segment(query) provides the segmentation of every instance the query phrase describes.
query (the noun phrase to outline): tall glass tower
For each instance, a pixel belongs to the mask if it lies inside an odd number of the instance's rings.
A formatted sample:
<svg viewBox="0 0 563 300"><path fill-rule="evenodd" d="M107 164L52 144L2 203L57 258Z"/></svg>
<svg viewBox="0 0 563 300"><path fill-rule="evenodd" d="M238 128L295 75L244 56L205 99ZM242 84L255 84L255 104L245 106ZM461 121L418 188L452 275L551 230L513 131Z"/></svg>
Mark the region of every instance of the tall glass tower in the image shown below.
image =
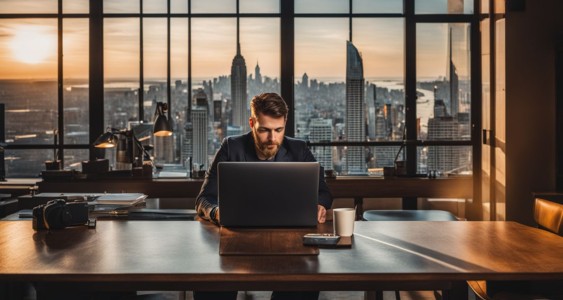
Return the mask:
<svg viewBox="0 0 563 300"><path fill-rule="evenodd" d="M231 69L231 97L233 110L232 115L232 124L229 125L245 128L247 126L249 117L247 95L247 70L245 60L240 51L240 44L237 40L237 53L233 59Z"/></svg>
<svg viewBox="0 0 563 300"><path fill-rule="evenodd" d="M347 43L346 85L346 136L348 141L364 141L366 136L365 130L364 111L364 87L363 62L359 52L355 46L349 40ZM347 149L346 158L346 162L345 167L348 172L353 173L357 172L362 173L366 172L365 152L363 147L351 147Z"/></svg>
<svg viewBox="0 0 563 300"><path fill-rule="evenodd" d="M208 146L209 124L209 115L208 98L204 91L200 89L195 97L196 101L194 108L192 110L192 116L191 116L193 127L193 162L199 165L203 165L203 169L208 169Z"/></svg>

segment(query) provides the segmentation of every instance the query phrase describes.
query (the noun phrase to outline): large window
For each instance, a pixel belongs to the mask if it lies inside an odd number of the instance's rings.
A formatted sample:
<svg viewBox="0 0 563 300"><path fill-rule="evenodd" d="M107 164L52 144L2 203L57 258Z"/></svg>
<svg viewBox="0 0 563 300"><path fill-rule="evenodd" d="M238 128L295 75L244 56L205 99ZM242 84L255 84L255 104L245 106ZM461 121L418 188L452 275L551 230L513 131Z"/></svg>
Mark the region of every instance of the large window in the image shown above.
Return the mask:
<svg viewBox="0 0 563 300"><path fill-rule="evenodd" d="M104 0L102 4L87 1L0 0L0 102L5 104L7 177L37 177L42 169L44 161L56 158L63 160L65 167L79 169L81 161L93 158L91 142L107 128L130 129L141 124L151 125L157 101L167 103L174 130L171 137L151 137L142 143L154 145L151 155L158 166L187 166L188 161L206 169L224 137L248 131L249 101L256 94L268 91L281 93L291 107L287 133L310 142L311 150L324 167L345 175L382 173L382 169L401 161L409 162L408 175L424 174L430 171L446 174L469 174L473 171L474 137L472 130L475 103L471 76L476 53L471 51L478 19L474 12L479 4L471 0L353 0L296 0L292 3L278 0ZM115 167L115 151L105 151L105 155ZM101 56L103 69L89 70ZM102 111L89 110L103 104ZM91 49L103 49L100 54Z"/></svg>

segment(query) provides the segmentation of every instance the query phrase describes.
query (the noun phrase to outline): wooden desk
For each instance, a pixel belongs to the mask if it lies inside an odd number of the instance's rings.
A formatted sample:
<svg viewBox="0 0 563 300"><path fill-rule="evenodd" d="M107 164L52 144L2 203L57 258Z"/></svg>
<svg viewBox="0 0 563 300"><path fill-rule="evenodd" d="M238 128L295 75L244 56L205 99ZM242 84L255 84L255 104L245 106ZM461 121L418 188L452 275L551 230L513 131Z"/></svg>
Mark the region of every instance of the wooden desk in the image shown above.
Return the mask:
<svg viewBox="0 0 563 300"><path fill-rule="evenodd" d="M357 222L352 249L321 249L319 256L266 256L256 257L219 255L219 228L206 222L188 221L99 221L97 229L73 228L51 232L34 232L28 221L0 221L0 282L37 282L66 291L90 288L98 290L192 290L196 289L225 290L310 290L447 289L445 296L454 299L468 298L465 280L534 280L563 279L563 239L551 233L512 222ZM329 230L331 224L325 224L319 230Z"/></svg>

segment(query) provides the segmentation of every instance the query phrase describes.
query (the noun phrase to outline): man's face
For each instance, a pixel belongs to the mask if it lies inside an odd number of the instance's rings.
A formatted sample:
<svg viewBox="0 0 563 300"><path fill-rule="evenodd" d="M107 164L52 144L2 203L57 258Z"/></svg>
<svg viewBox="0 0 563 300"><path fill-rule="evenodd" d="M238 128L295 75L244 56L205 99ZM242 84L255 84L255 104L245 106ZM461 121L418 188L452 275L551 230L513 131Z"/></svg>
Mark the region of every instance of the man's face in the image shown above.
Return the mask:
<svg viewBox="0 0 563 300"><path fill-rule="evenodd" d="M283 117L276 118L265 115L259 113L255 119L251 117L249 121L253 136L254 137L255 147L259 158L264 159L268 159L274 157L279 149L284 137L285 131L286 119Z"/></svg>

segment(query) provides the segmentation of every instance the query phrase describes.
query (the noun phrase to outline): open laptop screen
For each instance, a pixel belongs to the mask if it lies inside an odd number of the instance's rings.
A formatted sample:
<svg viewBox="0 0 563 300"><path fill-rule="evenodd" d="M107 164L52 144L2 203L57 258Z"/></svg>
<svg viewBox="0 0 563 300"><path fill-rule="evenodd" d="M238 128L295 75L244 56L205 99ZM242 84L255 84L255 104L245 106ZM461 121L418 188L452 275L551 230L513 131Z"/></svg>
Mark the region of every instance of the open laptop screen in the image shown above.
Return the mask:
<svg viewBox="0 0 563 300"><path fill-rule="evenodd" d="M317 225L317 211L319 176L319 164L315 162L219 162L218 167L218 201L220 212L220 222L222 226L241 227L301 227Z"/></svg>

